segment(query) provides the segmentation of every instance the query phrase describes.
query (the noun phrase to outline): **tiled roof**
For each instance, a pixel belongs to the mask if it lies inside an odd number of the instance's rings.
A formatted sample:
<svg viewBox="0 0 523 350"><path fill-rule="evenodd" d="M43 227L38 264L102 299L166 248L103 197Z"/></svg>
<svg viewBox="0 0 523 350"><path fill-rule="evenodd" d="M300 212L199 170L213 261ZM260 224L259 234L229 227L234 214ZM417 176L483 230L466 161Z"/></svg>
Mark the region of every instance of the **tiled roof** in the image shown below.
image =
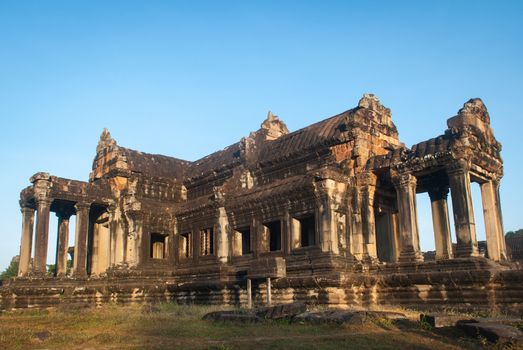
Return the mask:
<svg viewBox="0 0 523 350"><path fill-rule="evenodd" d="M279 160L302 154L307 151L325 146L333 145L341 142L343 137L343 133L346 129L347 117L355 110L350 110L324 120L283 136L273 141L269 141L260 154L259 161L262 164L275 162Z"/></svg>
<svg viewBox="0 0 523 350"><path fill-rule="evenodd" d="M153 176L162 177L166 177L176 179L182 179L186 172L190 162L167 156L162 155L145 153L126 148L120 147L120 153L126 157L129 170Z"/></svg>

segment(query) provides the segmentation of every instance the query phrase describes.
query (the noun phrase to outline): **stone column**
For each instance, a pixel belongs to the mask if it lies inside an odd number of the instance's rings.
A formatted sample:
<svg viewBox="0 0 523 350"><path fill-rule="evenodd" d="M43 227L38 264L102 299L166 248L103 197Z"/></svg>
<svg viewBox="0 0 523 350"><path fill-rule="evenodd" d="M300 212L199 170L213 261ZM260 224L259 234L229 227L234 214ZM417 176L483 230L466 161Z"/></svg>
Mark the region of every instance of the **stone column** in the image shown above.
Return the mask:
<svg viewBox="0 0 523 350"><path fill-rule="evenodd" d="M69 239L69 222L71 213L57 213L58 221L58 238L57 242L56 265L56 276L61 277L65 276L67 272L68 249Z"/></svg>
<svg viewBox="0 0 523 350"><path fill-rule="evenodd" d="M46 198L44 199L37 199L37 217L36 230L35 245L34 268L35 274L43 276L47 274L47 254L48 246L49 224L49 219L51 200Z"/></svg>
<svg viewBox="0 0 523 350"><path fill-rule="evenodd" d="M272 294L271 279L269 276L266 280L267 286L267 306L269 306L269 308L272 304Z"/></svg>
<svg viewBox="0 0 523 350"><path fill-rule="evenodd" d="M353 256L358 260L362 260L365 254L366 248L365 246L363 232L361 195L357 189L354 189L353 194L348 206L349 207L350 225L350 232L349 241L350 251Z"/></svg>
<svg viewBox="0 0 523 350"><path fill-rule="evenodd" d="M457 242L456 257L467 257L478 256L478 248L471 192L470 177L468 170L461 167L448 172L451 191Z"/></svg>
<svg viewBox="0 0 523 350"><path fill-rule="evenodd" d="M291 216L289 214L290 239L290 243L291 242L289 251L296 249L300 247L301 247L300 234L300 228L299 221Z"/></svg>
<svg viewBox="0 0 523 350"><path fill-rule="evenodd" d="M330 179L325 179L317 183L319 195L317 202L319 226L320 230L319 235L319 240L321 248L323 252L331 252L339 255L339 248L337 230L337 223L335 211L336 203L336 189L337 185L335 181Z"/></svg>
<svg viewBox="0 0 523 350"><path fill-rule="evenodd" d="M22 219L22 233L20 251L20 256L19 265L18 276L26 276L29 271L31 256L33 236L34 220L34 214L35 210L31 208L27 207L22 207L21 210L23 218Z"/></svg>
<svg viewBox="0 0 523 350"><path fill-rule="evenodd" d="M448 187L440 187L429 190L429 196L431 201L432 217L435 238L436 254L436 259L438 260L449 259L453 257L449 218L448 213L448 206L447 199L449 191Z"/></svg>
<svg viewBox="0 0 523 350"><path fill-rule="evenodd" d="M264 226L261 218L257 217L252 221L254 222L253 226L255 234L256 257L263 253L269 252L269 238L268 229Z"/></svg>
<svg viewBox="0 0 523 350"><path fill-rule="evenodd" d="M120 209L116 207L112 207L109 211L110 215L111 247L111 264L115 266L123 264L125 261L126 246L124 225L122 215Z"/></svg>
<svg viewBox="0 0 523 350"><path fill-rule="evenodd" d="M218 222L216 236L216 245L217 243L216 252L217 260L223 263L226 263L228 259L229 253L228 247L229 247L228 237L229 225L227 214L224 207L220 207L218 210Z"/></svg>
<svg viewBox="0 0 523 350"><path fill-rule="evenodd" d="M500 250L502 259L508 260L509 258L507 252L504 226L503 225L503 217L501 207L501 201L499 188L501 179L497 179L494 183L496 204L496 209L498 217L498 224L499 226L498 231L500 235ZM503 257L504 254L504 259Z"/></svg>
<svg viewBox="0 0 523 350"><path fill-rule="evenodd" d="M247 303L248 309L251 309L252 307L252 284L251 279L247 279Z"/></svg>
<svg viewBox="0 0 523 350"><path fill-rule="evenodd" d="M76 211L76 232L74 256L73 269L73 275L77 277L85 277L87 274L86 266L87 268L87 241L89 222L89 218L90 204L84 203L78 203L75 205Z"/></svg>
<svg viewBox="0 0 523 350"><path fill-rule="evenodd" d="M502 227L498 209L496 189L494 184L491 180L480 185L482 200L488 252L489 258L495 261L506 260L506 252L505 244L503 244L504 236L501 230Z"/></svg>
<svg viewBox="0 0 523 350"><path fill-rule="evenodd" d="M391 258L393 262L398 262L401 251L401 239L399 231L398 213L391 213L391 223L390 221L392 233L391 246L392 251Z"/></svg>
<svg viewBox="0 0 523 350"><path fill-rule="evenodd" d="M373 260L377 260L376 233L376 228L374 207L374 203L375 187L369 185L364 189L363 194L363 198L362 202L363 206L363 214L362 218L363 224L363 232L365 244L365 250L367 257Z"/></svg>
<svg viewBox="0 0 523 350"><path fill-rule="evenodd" d="M423 261L419 244L419 235L417 218L416 197L416 179L412 174L404 173L393 177L394 185L397 193L398 211L400 238L400 253L399 262L414 261Z"/></svg>
<svg viewBox="0 0 523 350"><path fill-rule="evenodd" d="M131 220L129 227L131 228L127 235L126 250L126 262L129 267L135 267L141 265L147 255L148 248L148 244L144 244L142 247L143 238L144 214L142 211L128 211L128 216Z"/></svg>

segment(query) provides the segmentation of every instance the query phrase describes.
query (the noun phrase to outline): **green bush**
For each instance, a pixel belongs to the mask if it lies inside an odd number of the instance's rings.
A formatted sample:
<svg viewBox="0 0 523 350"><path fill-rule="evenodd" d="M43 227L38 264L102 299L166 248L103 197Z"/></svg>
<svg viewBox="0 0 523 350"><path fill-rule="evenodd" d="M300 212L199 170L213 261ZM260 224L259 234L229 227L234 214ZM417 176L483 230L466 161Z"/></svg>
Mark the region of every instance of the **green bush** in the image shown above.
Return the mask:
<svg viewBox="0 0 523 350"><path fill-rule="evenodd" d="M14 277L16 277L18 272L18 268L19 262L18 264L18 259L13 258L11 261L10 265L0 274L0 281L3 280Z"/></svg>
<svg viewBox="0 0 523 350"><path fill-rule="evenodd" d="M506 238L516 237L523 236L523 229L518 229L520 230L512 231L508 231L506 234Z"/></svg>

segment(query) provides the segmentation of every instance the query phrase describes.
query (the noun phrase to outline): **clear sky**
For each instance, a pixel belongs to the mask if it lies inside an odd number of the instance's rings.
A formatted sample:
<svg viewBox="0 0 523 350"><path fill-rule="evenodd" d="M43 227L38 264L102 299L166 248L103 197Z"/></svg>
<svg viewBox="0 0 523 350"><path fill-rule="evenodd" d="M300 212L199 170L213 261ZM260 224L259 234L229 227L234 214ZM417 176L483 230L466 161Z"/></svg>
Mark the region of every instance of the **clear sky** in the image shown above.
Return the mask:
<svg viewBox="0 0 523 350"><path fill-rule="evenodd" d="M402 140L408 145L439 135L446 129L446 121L470 98L480 96L488 107L496 137L504 145L505 175L501 191L505 230L523 228L521 175L523 171L521 150L522 132L521 103L523 99L523 1L129 1L43 1L1 0L0 8L0 271L19 250L21 219L18 202L19 191L29 184L28 178L38 170L73 179L87 180L99 135L106 126L119 144L133 149L194 160L235 142L258 128L270 108L294 130L356 106L363 92L373 92L391 109ZM428 195L418 195L422 249L433 249L432 228ZM479 192L475 187L474 196L479 239L485 238ZM50 252L56 245L56 223L53 219L50 234Z"/></svg>

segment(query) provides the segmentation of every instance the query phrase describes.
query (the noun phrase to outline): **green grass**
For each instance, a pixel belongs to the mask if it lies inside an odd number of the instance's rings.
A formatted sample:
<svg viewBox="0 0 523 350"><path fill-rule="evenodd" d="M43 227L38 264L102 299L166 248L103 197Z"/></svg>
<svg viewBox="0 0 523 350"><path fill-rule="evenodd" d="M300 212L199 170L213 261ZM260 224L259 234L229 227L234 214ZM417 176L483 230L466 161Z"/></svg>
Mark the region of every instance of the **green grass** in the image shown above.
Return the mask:
<svg viewBox="0 0 523 350"><path fill-rule="evenodd" d="M162 304L152 307L107 305L96 309L63 309L44 311L30 310L0 314L0 349L76 349L80 348L101 349L224 349L297 349L301 350L314 349L443 349L479 349L479 342L468 339L458 332L447 333L421 327L414 320L397 325L391 321L370 321L361 326L344 327L335 325L292 324L286 321L266 321L256 324L222 323L202 320L202 316L208 312L223 309L219 307L203 306L187 306L172 304Z"/></svg>

